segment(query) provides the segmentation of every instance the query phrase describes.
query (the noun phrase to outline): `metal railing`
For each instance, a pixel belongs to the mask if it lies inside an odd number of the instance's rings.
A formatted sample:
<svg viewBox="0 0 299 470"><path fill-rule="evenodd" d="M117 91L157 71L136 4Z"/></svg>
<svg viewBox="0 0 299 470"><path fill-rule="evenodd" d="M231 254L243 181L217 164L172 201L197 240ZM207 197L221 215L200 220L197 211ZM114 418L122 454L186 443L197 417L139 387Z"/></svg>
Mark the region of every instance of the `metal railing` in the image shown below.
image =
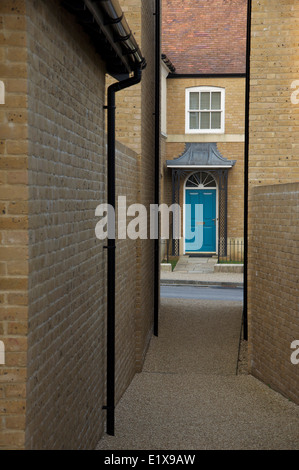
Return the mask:
<svg viewBox="0 0 299 470"><path fill-rule="evenodd" d="M227 263L243 263L244 261L244 244L243 240L237 239L228 239L226 246L224 250L221 250L222 252L218 254L218 263L224 262Z"/></svg>
<svg viewBox="0 0 299 470"><path fill-rule="evenodd" d="M169 228L169 236L167 239L163 238L161 238L161 253L163 258L167 263L169 262L169 258L173 255L173 248L172 250L173 242L173 225L174 224L170 223Z"/></svg>

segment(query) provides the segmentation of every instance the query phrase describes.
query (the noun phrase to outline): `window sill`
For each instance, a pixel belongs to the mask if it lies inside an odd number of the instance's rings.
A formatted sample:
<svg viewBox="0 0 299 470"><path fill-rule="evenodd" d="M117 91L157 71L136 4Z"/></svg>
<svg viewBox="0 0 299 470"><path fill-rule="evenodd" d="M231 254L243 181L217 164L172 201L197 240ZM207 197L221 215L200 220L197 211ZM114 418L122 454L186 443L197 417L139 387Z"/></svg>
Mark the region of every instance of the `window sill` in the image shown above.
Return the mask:
<svg viewBox="0 0 299 470"><path fill-rule="evenodd" d="M183 143L192 142L238 142L243 143L245 140L245 134L167 134L167 142L185 142Z"/></svg>

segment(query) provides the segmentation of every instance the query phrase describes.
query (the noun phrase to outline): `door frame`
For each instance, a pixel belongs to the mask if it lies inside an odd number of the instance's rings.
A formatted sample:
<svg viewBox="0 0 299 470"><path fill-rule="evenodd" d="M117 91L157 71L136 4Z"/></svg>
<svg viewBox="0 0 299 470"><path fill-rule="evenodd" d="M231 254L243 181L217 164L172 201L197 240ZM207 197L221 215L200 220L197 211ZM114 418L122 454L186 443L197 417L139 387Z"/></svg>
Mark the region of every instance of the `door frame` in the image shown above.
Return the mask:
<svg viewBox="0 0 299 470"><path fill-rule="evenodd" d="M183 194L183 254L185 255L194 253L209 254L214 254L218 255L218 249L219 215L219 203L218 198L219 200L218 182L213 173L203 169L199 169L187 175L185 179L183 189L184 187ZM185 245L185 226L186 220L185 215L186 193L187 190L205 190L203 189L212 190L216 190L216 198L215 202L216 206L216 252L197 252L199 251L192 252L190 251L186 252ZM202 187L186 188L186 184L189 178L194 174L199 173L204 173L202 172L207 173L212 176L215 181L216 187L214 188L205 188L202 184Z"/></svg>

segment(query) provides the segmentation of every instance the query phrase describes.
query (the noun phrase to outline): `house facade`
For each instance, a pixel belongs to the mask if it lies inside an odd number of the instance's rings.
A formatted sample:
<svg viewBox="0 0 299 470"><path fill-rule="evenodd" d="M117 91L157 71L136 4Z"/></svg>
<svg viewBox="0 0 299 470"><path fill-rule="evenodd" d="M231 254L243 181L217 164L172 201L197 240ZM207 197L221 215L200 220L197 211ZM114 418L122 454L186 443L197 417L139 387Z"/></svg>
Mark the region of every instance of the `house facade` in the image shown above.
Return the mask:
<svg viewBox="0 0 299 470"><path fill-rule="evenodd" d="M164 141L161 173L163 181L162 200L169 205L177 203L180 207L180 237L172 241L171 255L195 254L226 256L230 242L243 242L244 168L245 81L246 35L246 1L233 2L233 7L217 0L207 4L199 3L195 9L192 1L183 2L173 1L162 1L162 22L163 26L162 43L163 62L169 73L162 75L167 95L164 111L165 126L162 130ZM232 11L234 7L234 19L232 23ZM186 32L187 24L190 28L190 32Z"/></svg>

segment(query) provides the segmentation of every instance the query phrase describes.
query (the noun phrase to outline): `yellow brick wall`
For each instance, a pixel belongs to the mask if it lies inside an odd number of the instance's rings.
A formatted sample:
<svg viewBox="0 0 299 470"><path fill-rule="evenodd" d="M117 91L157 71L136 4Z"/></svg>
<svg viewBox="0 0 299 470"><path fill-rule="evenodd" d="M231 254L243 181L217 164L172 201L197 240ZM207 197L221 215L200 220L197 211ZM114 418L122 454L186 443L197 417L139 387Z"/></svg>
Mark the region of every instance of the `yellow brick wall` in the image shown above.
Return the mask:
<svg viewBox="0 0 299 470"><path fill-rule="evenodd" d="M141 145L140 174L140 201L147 209L147 226L150 227L150 204L154 204L155 172L155 135L154 131L155 125L155 56L154 52L155 42L155 18L154 14L155 10L155 0L136 0L135 5L142 10L141 22L142 28L141 40L140 42L143 54L146 58L147 62L147 66L143 74L141 93L141 134L142 138ZM154 310L154 240L149 239L147 240L140 240L139 250L138 254L139 258L139 278L137 282L137 301L138 303L136 328L137 336L141 339L137 340L137 370L141 370L152 333ZM148 295L143 295L146 291Z"/></svg>
<svg viewBox="0 0 299 470"><path fill-rule="evenodd" d="M24 447L25 435L26 387L27 337L28 299L27 291L28 281L28 179L27 168L28 164L27 95L27 66L25 0L0 2L0 80L5 84L5 104L0 104L0 205L1 209L0 232L0 339L5 345L5 364L0 366L0 449L18 449Z"/></svg>
<svg viewBox="0 0 299 470"><path fill-rule="evenodd" d="M299 131L298 104L292 102L292 95L299 86L294 83L298 78L299 6L297 0L287 0L283 2L275 2L268 0L252 0L252 37L250 95L249 172L249 216L248 277L249 360L250 372L298 403L298 365L291 364L290 357L291 353L290 344L293 339L299 339L298 308L298 289L295 281L298 277L298 200L299 158L298 147Z"/></svg>
<svg viewBox="0 0 299 470"><path fill-rule="evenodd" d="M251 212L249 239L249 290L248 297L249 319L249 360L250 370L252 374L299 405L299 376L298 371L299 365L291 363L291 355L294 351L291 347L292 342L299 339L298 292L298 268L299 252L298 243L299 221L298 215L299 199L299 183L290 183L286 184L261 186L251 189L249 204L255 208Z"/></svg>
<svg viewBox="0 0 299 470"><path fill-rule="evenodd" d="M298 82L294 89L292 86L299 77L297 62L299 56L297 44L299 39L298 20L299 14L297 0L287 0L283 2L272 2L268 0L257 1L253 0L252 9L252 44L250 90L250 148L250 170L249 177L251 185L287 183L299 180L299 153L298 149L299 129L299 121L298 116L299 104L292 104L292 94L299 88Z"/></svg>
<svg viewBox="0 0 299 470"><path fill-rule="evenodd" d="M37 2L28 1L26 5L28 57L28 142L29 218L29 275L28 296L29 300L28 365L26 427L26 449L93 449L104 430L105 412L101 409L105 402L105 349L106 283L104 242L95 238L95 208L106 199L104 117L105 67L90 45L90 40L58 0Z"/></svg>
<svg viewBox="0 0 299 470"><path fill-rule="evenodd" d="M148 69L143 72L142 82L127 89L121 91L116 94L116 135L118 141L132 149L139 155L141 154L142 137L140 132L141 126L141 90L143 86L145 74L148 74ZM125 15L126 19L138 45L145 56L142 46L142 19L141 2L134 0L120 0L119 3ZM115 80L110 77L107 77L107 85L112 84Z"/></svg>
<svg viewBox="0 0 299 470"><path fill-rule="evenodd" d="M106 84L105 67L91 45L90 40L57 0L37 2L10 0L0 4L0 79L5 85L5 104L0 104L1 220L0 254L0 340L4 342L6 364L0 367L0 448L37 449L93 449L104 431L106 413L101 407L106 404L106 259L105 242L95 238L96 206L106 200L106 142L104 109ZM154 175L154 29L153 2L132 2L128 0L121 3L138 43L142 46L148 62L142 84L119 96L117 115L118 137L116 156L116 176L117 196L127 196L127 206L140 201L148 207L153 201ZM117 244L116 289L116 401L120 398L136 372L141 369L152 331L153 305L153 241L124 239Z"/></svg>
<svg viewBox="0 0 299 470"><path fill-rule="evenodd" d="M136 290L136 285L137 265L136 261L137 253L137 241L129 238L123 239L119 239L117 230L116 253L116 296L115 300L116 304L115 310L116 316L115 320L116 328L115 357L116 355L115 380L116 402L119 400L136 373L136 340L135 336L136 310L137 297ZM131 220L125 215L124 210L117 205L118 196L126 197L126 209L132 204L136 203L138 192L138 161L137 156L134 152L118 142L116 156L116 211L117 215L116 226L118 231L118 218L121 218L122 224Z"/></svg>
<svg viewBox="0 0 299 470"><path fill-rule="evenodd" d="M228 172L228 182L227 205L227 230L228 238L243 238L244 214L244 143L233 143L219 143L218 148L222 155L223 156L229 159L236 160L236 164Z"/></svg>

